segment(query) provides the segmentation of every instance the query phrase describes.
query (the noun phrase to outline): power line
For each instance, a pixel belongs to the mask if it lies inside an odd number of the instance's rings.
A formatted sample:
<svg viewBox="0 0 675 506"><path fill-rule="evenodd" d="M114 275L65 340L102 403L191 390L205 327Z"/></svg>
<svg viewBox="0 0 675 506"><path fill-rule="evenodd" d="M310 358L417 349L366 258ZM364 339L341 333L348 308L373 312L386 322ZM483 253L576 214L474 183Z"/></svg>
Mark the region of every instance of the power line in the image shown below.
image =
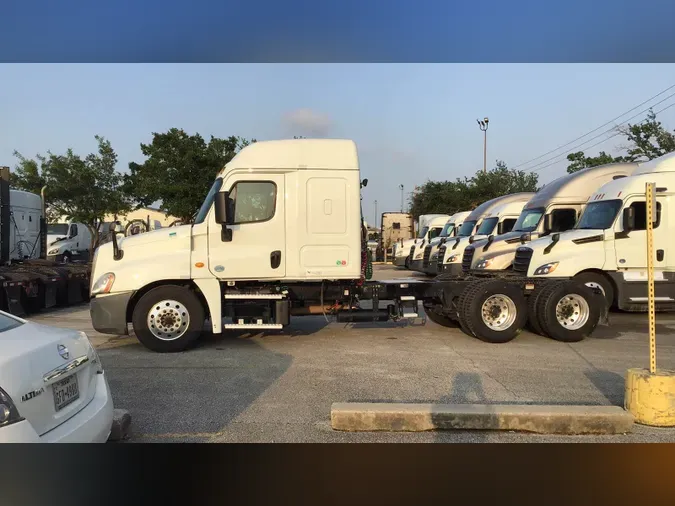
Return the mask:
<svg viewBox="0 0 675 506"><path fill-rule="evenodd" d="M674 84L648 99L618 116L581 136L539 156L515 166L512 168L515 169L521 167L546 156L567 146L606 126L636 109L647 103L675 87L675 84Z"/></svg>
<svg viewBox="0 0 675 506"><path fill-rule="evenodd" d="M592 145L585 148L586 150L597 146L621 134L621 132L618 132ZM545 168L560 162L564 159L560 159L546 165L535 170L531 170L530 172L539 172ZM670 108L671 107L675 106L675 101L673 103L663 108L655 113L656 116L662 112ZM637 123L639 124L643 123L648 119L646 118L641 121Z"/></svg>
<svg viewBox="0 0 675 506"><path fill-rule="evenodd" d="M583 147L584 145L614 130L619 126L626 124L629 121L640 116L654 107L675 96L675 92L660 101L632 116L623 122L609 129L604 131L597 135L567 150L568 152L572 152L580 148L587 150L597 145ZM536 164L525 171L528 172L536 172L549 165L536 169L535 168L547 163L560 157L566 157L567 153L554 155L554 156ZM617 135L615 134L600 142L601 143ZM660 111L661 113L665 108Z"/></svg>

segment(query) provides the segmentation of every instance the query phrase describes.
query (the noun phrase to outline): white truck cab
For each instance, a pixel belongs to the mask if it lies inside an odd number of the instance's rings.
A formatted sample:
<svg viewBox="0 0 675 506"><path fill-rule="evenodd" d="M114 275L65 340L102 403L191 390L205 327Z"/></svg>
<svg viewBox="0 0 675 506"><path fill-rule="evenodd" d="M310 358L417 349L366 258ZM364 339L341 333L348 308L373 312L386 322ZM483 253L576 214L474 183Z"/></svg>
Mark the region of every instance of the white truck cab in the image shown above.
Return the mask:
<svg viewBox="0 0 675 506"><path fill-rule="evenodd" d="M87 226L83 224L62 219L58 223L47 224L47 257L54 260L68 262L82 257L84 253L88 253L91 242L91 234Z"/></svg>
<svg viewBox="0 0 675 506"><path fill-rule="evenodd" d="M631 175L638 166L638 163L615 163L586 169L560 177L542 188L525 206L511 232L495 236L488 245L486 239L478 241L465 249L462 261L465 272L474 270L486 273L503 271L512 268L517 248L534 239L570 229L575 225L591 194L598 188L609 181Z"/></svg>
<svg viewBox="0 0 675 506"><path fill-rule="evenodd" d="M462 258L464 249L475 241L507 230L514 225L525 204L535 195L531 192L522 192L502 196L492 199L478 206L465 220L456 239L452 241L448 241L440 247L437 259L437 268L439 272L448 272L454 275L462 274Z"/></svg>
<svg viewBox="0 0 675 506"><path fill-rule="evenodd" d="M412 247L430 240L438 236L441 232L446 222L451 216L443 214L429 214L427 215L421 215L418 220L417 234L415 238L399 242L394 245L393 256L393 264L400 267L411 268L410 264L411 260L410 256Z"/></svg>
<svg viewBox="0 0 675 506"><path fill-rule="evenodd" d="M457 235L464 221L471 213L470 211L462 211L452 215L446 224L439 237L432 240L425 248L423 255L422 272L431 275L437 275L437 259L440 246Z"/></svg>
<svg viewBox="0 0 675 506"><path fill-rule="evenodd" d="M631 176L611 181L602 186L592 194L576 226L571 230L535 240L517 249L513 271L537 278L574 278L584 281L586 285L599 287L610 304L627 311L642 311L647 309L647 291L646 214L645 191L647 183L656 183L656 221L654 225L654 255L656 305L661 310L675 310L675 255L672 247L672 237L675 232L675 152L641 164Z"/></svg>
<svg viewBox="0 0 675 506"><path fill-rule="evenodd" d="M449 220L450 216L445 215L436 217L429 221L426 233L421 239L413 244L410 249L408 264L410 270L418 271L421 272L425 247L433 241L440 237Z"/></svg>

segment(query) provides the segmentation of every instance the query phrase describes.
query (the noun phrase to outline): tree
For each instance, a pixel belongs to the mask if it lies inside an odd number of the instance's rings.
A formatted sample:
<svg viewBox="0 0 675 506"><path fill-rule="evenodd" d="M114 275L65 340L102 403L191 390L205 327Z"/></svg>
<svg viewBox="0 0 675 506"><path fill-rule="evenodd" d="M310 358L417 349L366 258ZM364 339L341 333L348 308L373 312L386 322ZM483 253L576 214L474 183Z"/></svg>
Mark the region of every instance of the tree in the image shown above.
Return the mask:
<svg viewBox="0 0 675 506"><path fill-rule="evenodd" d="M115 170L117 156L109 141L99 136L95 136L98 146L97 152L89 154L83 159L69 148L64 155L57 155L49 151L46 156L36 155L37 160L30 160L15 151L19 163L15 170L13 184L18 188L37 193L42 186L46 186L46 204L48 208L48 219L57 219L62 216L66 219L84 224L90 231L92 237L90 248L92 253L97 246L105 215L122 213L130 208L129 201L122 188L122 175Z"/></svg>
<svg viewBox="0 0 675 506"><path fill-rule="evenodd" d="M614 157L602 151L595 157L586 157L583 151L572 153L567 155L567 160L571 162L566 171L571 174L583 169L612 163L616 163L626 161L626 158L622 156Z"/></svg>
<svg viewBox="0 0 675 506"><path fill-rule="evenodd" d="M177 217L185 223L190 222L202 203L216 175L234 156L239 150L255 140L250 141L234 136L223 139L212 137L208 143L198 134L190 135L181 129L172 128L167 133L154 133L151 144L141 144L141 150L146 159L142 164L133 162L129 164L130 174L125 177L126 189L135 201L137 206L147 206L160 201L160 208L166 213Z"/></svg>
<svg viewBox="0 0 675 506"><path fill-rule="evenodd" d="M624 147L628 153L626 160L639 162L653 159L674 151L675 151L675 135L664 128L660 122L656 120L656 115L651 108L645 121L634 125L628 124L628 127L619 127L617 130L622 134L626 136L630 144Z"/></svg>
<svg viewBox="0 0 675 506"><path fill-rule="evenodd" d="M478 171L473 177L442 182L428 181L423 185L415 188L411 201L411 211L416 219L419 215L436 213L451 214L461 211L473 209L482 203L502 195L520 192L531 192L537 190L538 177L537 173L528 173L520 170L508 169L503 161L498 160L494 169L487 172Z"/></svg>

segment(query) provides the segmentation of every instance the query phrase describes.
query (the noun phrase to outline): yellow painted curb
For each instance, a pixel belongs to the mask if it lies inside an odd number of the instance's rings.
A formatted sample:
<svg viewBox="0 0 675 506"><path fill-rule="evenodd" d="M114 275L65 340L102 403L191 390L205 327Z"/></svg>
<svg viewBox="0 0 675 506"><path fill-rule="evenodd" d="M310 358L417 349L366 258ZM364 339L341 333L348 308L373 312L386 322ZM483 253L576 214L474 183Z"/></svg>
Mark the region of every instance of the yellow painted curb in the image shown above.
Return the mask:
<svg viewBox="0 0 675 506"><path fill-rule="evenodd" d="M656 373L652 374L646 369L640 369L634 368L627 371L625 387L625 409L631 412L635 418L635 422L644 425L660 427L675 427L675 371L657 369Z"/></svg>

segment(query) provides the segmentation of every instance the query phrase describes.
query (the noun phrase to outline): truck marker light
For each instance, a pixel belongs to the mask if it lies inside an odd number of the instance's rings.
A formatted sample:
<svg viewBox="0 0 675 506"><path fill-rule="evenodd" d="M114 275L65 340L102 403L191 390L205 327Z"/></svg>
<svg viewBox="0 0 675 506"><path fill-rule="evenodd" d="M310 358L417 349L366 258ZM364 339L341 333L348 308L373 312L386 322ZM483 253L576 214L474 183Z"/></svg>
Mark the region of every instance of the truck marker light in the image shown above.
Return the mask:
<svg viewBox="0 0 675 506"><path fill-rule="evenodd" d="M195 267L200 268L204 267L204 263L202 262L197 262L196 264L195 262Z"/></svg>

